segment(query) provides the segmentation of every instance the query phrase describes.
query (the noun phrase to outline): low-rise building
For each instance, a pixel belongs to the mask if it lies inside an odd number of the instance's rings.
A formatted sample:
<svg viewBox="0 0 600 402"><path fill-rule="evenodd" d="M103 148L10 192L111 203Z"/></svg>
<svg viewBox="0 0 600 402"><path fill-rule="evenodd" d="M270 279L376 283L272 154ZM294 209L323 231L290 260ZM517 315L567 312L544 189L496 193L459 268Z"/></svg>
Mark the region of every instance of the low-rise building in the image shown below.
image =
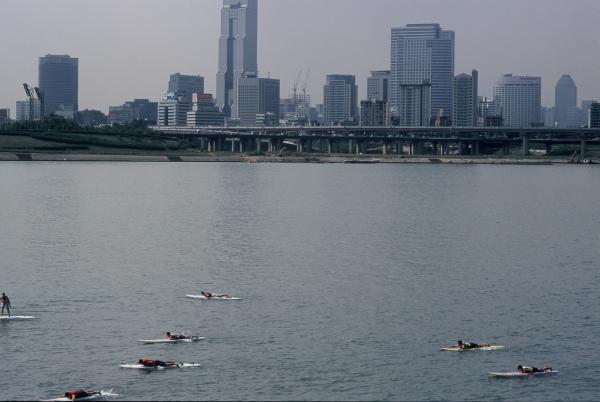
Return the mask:
<svg viewBox="0 0 600 402"><path fill-rule="evenodd" d="M211 94L200 94L194 93L192 96L192 110L187 113L187 126L190 127L213 126L224 126L224 114L219 111Z"/></svg>
<svg viewBox="0 0 600 402"><path fill-rule="evenodd" d="M126 124L136 120L141 120L147 122L148 125L156 124L157 118L158 102L152 102L147 99L133 99L135 100L126 102L122 105L109 107L109 111L108 120L110 124Z"/></svg>
<svg viewBox="0 0 600 402"><path fill-rule="evenodd" d="M18 101L16 102L16 106L15 110L16 114L16 120L18 121L41 120L41 102L37 99L33 99L33 117L31 120L31 114L30 114L32 102L30 100Z"/></svg>
<svg viewBox="0 0 600 402"><path fill-rule="evenodd" d="M107 116L99 110L91 110L88 109L75 113L75 122L82 126L94 127L103 125L107 124Z"/></svg>
<svg viewBox="0 0 600 402"><path fill-rule="evenodd" d="M388 125L387 122L387 102L373 99L374 100L361 101L361 105L360 124L363 126L373 127L380 126L384 126Z"/></svg>
<svg viewBox="0 0 600 402"><path fill-rule="evenodd" d="M4 109L0 109L0 124L10 123L10 109L6 108L2 108Z"/></svg>
<svg viewBox="0 0 600 402"><path fill-rule="evenodd" d="M183 127L187 126L187 114L191 109L191 103L186 101L181 97L171 92L167 92L163 100L158 103L157 126L162 127Z"/></svg>
<svg viewBox="0 0 600 402"><path fill-rule="evenodd" d="M260 113L256 114L256 125L259 126L275 126L279 125L279 120L276 114L268 112L266 113Z"/></svg>

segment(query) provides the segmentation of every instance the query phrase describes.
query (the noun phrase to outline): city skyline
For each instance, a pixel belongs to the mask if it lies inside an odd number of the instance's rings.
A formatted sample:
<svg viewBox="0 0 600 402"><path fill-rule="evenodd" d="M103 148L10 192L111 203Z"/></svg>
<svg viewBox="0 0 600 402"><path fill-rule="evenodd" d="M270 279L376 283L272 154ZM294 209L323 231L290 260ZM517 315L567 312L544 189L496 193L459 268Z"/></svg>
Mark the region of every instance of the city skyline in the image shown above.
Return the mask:
<svg viewBox="0 0 600 402"><path fill-rule="evenodd" d="M259 10L258 49L259 75L281 78L281 97L289 94L298 70L310 67L312 75L307 89L315 104L322 101L322 86L327 74L356 74L360 100L366 99L366 81L370 71L390 69L390 29L413 23L436 23L456 32L456 75L477 68L480 72L480 95L491 96L493 83L503 74L542 76L542 105L554 105L554 85L563 74L570 74L578 85L581 100L600 98L598 42L594 40L600 30L593 23L600 15L600 3L584 0L574 3L563 1L531 1L519 6L520 14L512 15L517 1L505 1L501 6L488 1L467 0L449 5L441 1L419 1L417 7L405 7L417 2L380 0L367 3L354 0L319 2L307 0L299 4L286 0L261 0ZM105 4L117 1L88 1L85 9L72 0L54 0L51 5L27 0L7 0L0 5L0 32L6 37L16 37L7 46L6 57L0 71L0 107L14 108L14 102L25 98L21 86L22 82L37 83L37 59L46 54L69 54L80 59L80 109L93 108L107 112L109 106L134 98L160 99L164 91L164 81L175 72L206 77L206 92L216 93L215 75L218 69L218 47L221 1L172 0L169 5L181 13L181 21L165 20L163 16L169 7L153 0L143 2L119 1L120 13ZM36 27L35 21L47 23L50 14L55 22L45 33L39 29L23 30L23 35L10 35L18 29L18 15L28 15ZM335 10L337 18L335 27L321 24ZM69 6L71 19L56 13L60 8ZM378 24L365 24L364 16L367 10L370 22L379 17ZM561 31L555 26L570 27L568 36ZM360 47L362 56L347 50ZM131 21L134 12L144 16ZM172 43L170 47L161 46L163 40ZM130 42L137 46L122 46Z"/></svg>

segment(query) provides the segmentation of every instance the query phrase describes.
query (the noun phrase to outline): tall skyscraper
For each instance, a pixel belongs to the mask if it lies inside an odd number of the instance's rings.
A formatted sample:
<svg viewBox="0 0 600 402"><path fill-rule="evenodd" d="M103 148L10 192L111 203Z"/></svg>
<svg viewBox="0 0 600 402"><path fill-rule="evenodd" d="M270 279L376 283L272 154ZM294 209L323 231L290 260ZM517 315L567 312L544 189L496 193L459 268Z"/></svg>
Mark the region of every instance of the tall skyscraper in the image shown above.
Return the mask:
<svg viewBox="0 0 600 402"><path fill-rule="evenodd" d="M358 120L358 91L356 83L356 79L354 75L327 75L324 87L324 124L330 124L347 123L356 124Z"/></svg>
<svg viewBox="0 0 600 402"><path fill-rule="evenodd" d="M454 101L452 122L455 127L474 127L477 125L478 117L478 72L474 69L471 75L465 74L461 74L455 77L454 82Z"/></svg>
<svg viewBox="0 0 600 402"><path fill-rule="evenodd" d="M452 116L455 48L455 35L453 31L441 29L440 24L410 24L405 27L391 29L391 73L389 87L391 107L400 118L400 124L409 126L422 125L428 116Z"/></svg>
<svg viewBox="0 0 600 402"><path fill-rule="evenodd" d="M379 101L388 102L389 96L389 88L390 70L384 71L371 71L371 76L367 80L367 101Z"/></svg>
<svg viewBox="0 0 600 402"><path fill-rule="evenodd" d="M204 94L204 78L201 76L182 75L181 73L171 74L169 82L169 87L168 91L176 94L182 97L182 101L183 100L187 102L192 102L192 95L195 93L200 94Z"/></svg>
<svg viewBox="0 0 600 402"><path fill-rule="evenodd" d="M503 117L504 126L509 127L529 127L543 124L543 118L541 114L541 77L517 76L513 76L513 74L506 74L501 77L493 88L493 93L496 113Z"/></svg>
<svg viewBox="0 0 600 402"><path fill-rule="evenodd" d="M262 78L251 78L241 78L238 83L237 106L236 114L242 125L256 125L258 114L264 115L269 114L272 121L279 122L280 106L280 81L276 79Z"/></svg>
<svg viewBox="0 0 600 402"><path fill-rule="evenodd" d="M570 125L569 119L569 115L572 115L576 113L573 109L577 109L577 87L574 81L570 75L565 74L561 76L555 87L555 121L559 127L566 127Z"/></svg>
<svg viewBox="0 0 600 402"><path fill-rule="evenodd" d="M74 113L78 112L78 58L72 58L68 55L48 55L39 58L39 87L43 94L44 102L43 115L56 114L72 118Z"/></svg>
<svg viewBox="0 0 600 402"><path fill-rule="evenodd" d="M258 6L258 0L223 0L223 6L221 14L221 35L219 41L219 69L217 75L217 105L226 117L238 117L233 115L236 109L236 98L238 91L237 87L239 80L243 77L258 76L257 50Z"/></svg>

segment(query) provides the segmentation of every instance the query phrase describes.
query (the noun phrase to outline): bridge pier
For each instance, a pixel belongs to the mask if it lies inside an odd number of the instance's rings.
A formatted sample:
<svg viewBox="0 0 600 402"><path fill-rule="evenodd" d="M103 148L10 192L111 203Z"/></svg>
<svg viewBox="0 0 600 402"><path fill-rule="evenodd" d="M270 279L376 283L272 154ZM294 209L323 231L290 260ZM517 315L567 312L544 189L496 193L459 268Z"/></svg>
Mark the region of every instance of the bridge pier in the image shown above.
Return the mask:
<svg viewBox="0 0 600 402"><path fill-rule="evenodd" d="M387 149L388 145L387 141L383 141L382 154L383 155L387 155Z"/></svg>
<svg viewBox="0 0 600 402"><path fill-rule="evenodd" d="M478 142L476 142L472 144L472 154L475 155L479 155L480 153L480 143Z"/></svg>
<svg viewBox="0 0 600 402"><path fill-rule="evenodd" d="M552 154L552 145L551 143L547 143L545 144L546 150L546 156L551 156Z"/></svg>
<svg viewBox="0 0 600 402"><path fill-rule="evenodd" d="M414 154L418 156L423 155L424 151L423 152L424 145L423 147L423 142L419 141L416 141L415 146Z"/></svg>
<svg viewBox="0 0 600 402"><path fill-rule="evenodd" d="M585 140L582 140L581 143L580 160L582 161L586 159L587 159L587 144Z"/></svg>
<svg viewBox="0 0 600 402"><path fill-rule="evenodd" d="M332 141L329 139L326 140L327 152L328 154L332 154Z"/></svg>
<svg viewBox="0 0 600 402"><path fill-rule="evenodd" d="M523 135L522 140L522 155L525 156L529 156L530 154L530 147L529 138L525 135Z"/></svg>
<svg viewBox="0 0 600 402"><path fill-rule="evenodd" d="M444 156L449 154L449 143L445 142L444 141L441 145L442 154L440 155Z"/></svg>

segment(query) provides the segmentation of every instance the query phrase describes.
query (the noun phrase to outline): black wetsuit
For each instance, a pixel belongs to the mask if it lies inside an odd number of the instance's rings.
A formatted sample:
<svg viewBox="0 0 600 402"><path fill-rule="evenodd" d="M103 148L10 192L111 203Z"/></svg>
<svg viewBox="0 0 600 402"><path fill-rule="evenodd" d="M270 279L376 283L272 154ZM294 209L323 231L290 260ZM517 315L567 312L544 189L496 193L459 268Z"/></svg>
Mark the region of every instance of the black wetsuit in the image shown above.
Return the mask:
<svg viewBox="0 0 600 402"><path fill-rule="evenodd" d="M86 391L82 390L75 393L69 392L65 393L65 397L69 398L73 398L73 395L75 400L95 395L96 394L88 392Z"/></svg>
<svg viewBox="0 0 600 402"><path fill-rule="evenodd" d="M189 339L184 335L171 335L170 339L173 340L184 340Z"/></svg>
<svg viewBox="0 0 600 402"><path fill-rule="evenodd" d="M7 311L9 316L10 316L10 309L11 305L9 297L5 295L0 298L0 302L2 303L2 307L1 311L2 315L4 312L5 307Z"/></svg>

